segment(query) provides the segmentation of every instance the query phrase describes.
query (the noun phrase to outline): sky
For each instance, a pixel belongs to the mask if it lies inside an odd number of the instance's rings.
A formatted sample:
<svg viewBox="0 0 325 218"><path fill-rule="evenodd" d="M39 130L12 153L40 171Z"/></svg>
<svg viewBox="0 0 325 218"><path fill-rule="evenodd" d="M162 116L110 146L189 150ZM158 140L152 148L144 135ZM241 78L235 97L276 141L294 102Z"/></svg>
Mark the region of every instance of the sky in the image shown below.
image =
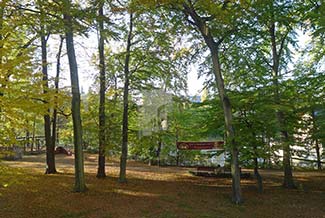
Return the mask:
<svg viewBox="0 0 325 218"><path fill-rule="evenodd" d="M97 53L97 40L96 36L90 37L92 38L78 37L75 38L75 47L77 59L78 67L80 89L81 89L86 93L92 84L93 84L95 75L98 74L98 70L92 59L93 55ZM196 95L200 92L203 87L204 77L197 79L197 70L194 64L189 68L188 77L188 94L191 96ZM58 51L59 36L54 36L49 39L48 44L49 71L50 77L54 77L56 73L56 55ZM67 59L65 44L63 46L61 61L61 76L60 87L66 87L70 86L70 78L68 64L68 57Z"/></svg>
<svg viewBox="0 0 325 218"><path fill-rule="evenodd" d="M79 81L80 87L82 91L87 92L90 87L94 82L94 78L97 73L98 75L98 70L93 62L92 58L94 54L97 54L97 38L95 33L94 35L88 38L82 37L75 37L75 46L77 58L79 75ZM198 66L192 64L189 68L188 76L187 80L188 84L188 92L189 96L193 96L198 95L202 92L205 77L198 78ZM56 56L58 49L59 36L54 36L49 39L48 45L49 67L49 72L50 76L54 77L56 73ZM61 69L62 67L61 76L60 87L70 87L70 77L68 65L68 59L66 53L65 45L64 43L62 52L63 56L61 59ZM307 44L310 39L309 33L303 33L302 31L298 31L298 35L299 45L303 48ZM299 56L295 55L296 59Z"/></svg>
<svg viewBox="0 0 325 218"><path fill-rule="evenodd" d="M83 37L75 37L74 41L75 45L75 50L77 58L78 69L79 77L79 83L80 87L83 91L87 92L89 88L93 83L95 74L99 74L94 63L92 63L92 59L93 55L97 52L97 45L96 38L92 39L88 39ZM50 77L54 77L56 73L56 57L58 50L59 36L54 36L49 39L48 44L48 53L49 71ZM68 58L66 54L66 45L64 40L64 42L62 50L61 63L60 87L66 87L70 86L70 76L69 71Z"/></svg>

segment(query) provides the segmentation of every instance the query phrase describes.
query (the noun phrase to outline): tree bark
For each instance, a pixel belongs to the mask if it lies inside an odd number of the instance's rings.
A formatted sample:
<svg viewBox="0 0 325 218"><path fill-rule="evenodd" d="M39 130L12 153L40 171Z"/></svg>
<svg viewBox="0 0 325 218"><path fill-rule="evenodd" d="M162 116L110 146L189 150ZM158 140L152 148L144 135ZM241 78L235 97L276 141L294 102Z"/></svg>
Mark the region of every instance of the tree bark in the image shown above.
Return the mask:
<svg viewBox="0 0 325 218"><path fill-rule="evenodd" d="M322 165L321 160L320 149L318 139L315 139L315 147L317 159L317 168L318 170L322 170Z"/></svg>
<svg viewBox="0 0 325 218"><path fill-rule="evenodd" d="M239 153L235 139L235 132L233 126L233 120L232 109L230 101L226 93L224 86L224 82L222 77L221 68L219 60L218 48L216 44L213 40L211 36L206 38L206 41L209 46L211 54L212 54L213 66L217 84L220 99L222 103L224 113L225 125L226 129L227 143L229 143L231 150L231 157L232 155L231 163L232 185L232 201L237 204L242 203L241 189L240 184L240 176L239 161L238 159Z"/></svg>
<svg viewBox="0 0 325 218"><path fill-rule="evenodd" d="M278 122L280 127L281 141L283 149L283 157L284 177L283 186L286 188L295 188L292 172L291 161L291 157L290 144L289 135L286 129L286 123L284 113L281 109L277 109L276 114ZM281 106L281 102L279 86L279 79L278 81L279 73L280 60L282 53L283 47L283 41L278 51L277 47L276 36L275 24L274 22L269 26L269 31L271 39L272 59L273 60L272 71L274 90L274 98L276 105Z"/></svg>
<svg viewBox="0 0 325 218"><path fill-rule="evenodd" d="M243 201L241 192L240 181L240 176L239 161L238 157L239 153L237 145L235 139L235 133L233 125L233 119L231 103L227 95L224 87L224 83L222 75L219 57L219 46L220 42L216 42L211 34L209 28L204 20L196 13L195 9L190 6L186 4L183 4L185 14L192 18L194 24L200 32L204 39L204 40L210 51L213 63L213 71L215 76L220 99L222 103L224 114L226 132L227 140L231 148L231 163L232 185L232 200L235 204L239 204Z"/></svg>
<svg viewBox="0 0 325 218"><path fill-rule="evenodd" d="M99 74L100 78L100 88L99 97L100 95L99 104L99 146L98 161L98 165L97 178L104 178L106 177L105 168L105 152L106 142L105 129L106 125L105 121L106 117L105 112L105 96L106 84L105 67L104 44L104 37L103 33L104 29L103 12L103 4L101 1L98 13L99 19L98 17L99 35L99 43L98 47L99 51L99 66L100 70Z"/></svg>
<svg viewBox="0 0 325 218"><path fill-rule="evenodd" d="M258 164L258 159L259 155L258 155L256 135L255 131L252 131L252 136L251 134L253 146L253 153L254 153L253 157L254 165L254 175L257 181L257 184L258 192L261 193L263 192L263 181L262 177L259 172L258 169L259 169ZM253 124L248 121L246 112L243 112L243 115L245 118L246 127L251 130L253 130Z"/></svg>
<svg viewBox="0 0 325 218"><path fill-rule="evenodd" d="M45 115L44 116L44 131L45 135L46 151L46 164L47 162L46 170L45 174L52 174L56 173L55 162L54 146L52 142L51 135L51 124L50 113L50 109L48 108ZM48 92L49 86L48 81L47 50L47 41L45 33L43 21L41 21L41 44L42 62L43 85L43 93L46 95ZM45 100L45 104L48 104L47 100ZM43 15L41 13L41 20Z"/></svg>
<svg viewBox="0 0 325 218"><path fill-rule="evenodd" d="M257 148L254 144L254 175L256 178L257 182L258 192L261 193L263 192L263 179L258 170L259 166L258 168L258 159ZM256 137L255 135L254 133L254 137Z"/></svg>
<svg viewBox="0 0 325 218"><path fill-rule="evenodd" d="M72 100L71 104L73 124L74 143L75 161L75 181L74 192L82 192L86 191L86 187L84 175L84 163L82 139L82 128L80 112L80 94L79 85L78 70L75 52L74 46L72 18L70 14L71 4L70 0L65 0L66 6L65 4L66 13L64 14L64 18L66 31L65 36L66 34L66 46L69 62L72 96Z"/></svg>
<svg viewBox="0 0 325 218"><path fill-rule="evenodd" d="M53 119L52 128L52 143L54 148L56 147L57 141L57 106L58 108L57 96L59 92L59 79L61 67L60 59L61 61L61 54L63 45L64 37L62 36L60 36L60 40L59 49L57 55L57 64L56 68L55 87L55 94L56 92L55 100L55 104L53 112L53 116L52 121Z"/></svg>
<svg viewBox="0 0 325 218"><path fill-rule="evenodd" d="M124 72L124 85L123 106L123 117L122 138L122 151L120 161L120 169L119 182L123 183L127 182L126 177L126 169L128 150L128 110L129 104L128 106L129 85L130 81L129 80L130 73L129 70L129 66L131 51L131 45L133 26L133 15L131 11L129 21L129 31L127 41L126 55L125 59Z"/></svg>
<svg viewBox="0 0 325 218"><path fill-rule="evenodd" d="M290 145L288 139L288 135L287 131L281 131L283 148L283 157L284 173L284 177L283 186L286 188L296 188L295 184L294 184L292 172L291 161L291 156Z"/></svg>
<svg viewBox="0 0 325 218"><path fill-rule="evenodd" d="M26 140L24 144L24 152L26 152L28 147L30 146L30 142L29 137L30 139L30 133L28 129L26 131Z"/></svg>
<svg viewBox="0 0 325 218"><path fill-rule="evenodd" d="M315 146L316 155L317 161L317 168L318 170L322 170L322 166L321 159L320 149L319 142L317 137L316 136L314 140ZM317 134L318 129L315 116L315 112L313 109L312 113L313 131L315 135L315 131Z"/></svg>
<svg viewBox="0 0 325 218"><path fill-rule="evenodd" d="M160 166L161 164L161 156L160 158L161 154L162 144L162 140L160 136L159 137L158 141L157 154L157 166Z"/></svg>
<svg viewBox="0 0 325 218"><path fill-rule="evenodd" d="M33 125L32 138L32 142L31 146L30 151L33 152L35 143L35 138L36 124L36 117L34 117L33 121Z"/></svg>

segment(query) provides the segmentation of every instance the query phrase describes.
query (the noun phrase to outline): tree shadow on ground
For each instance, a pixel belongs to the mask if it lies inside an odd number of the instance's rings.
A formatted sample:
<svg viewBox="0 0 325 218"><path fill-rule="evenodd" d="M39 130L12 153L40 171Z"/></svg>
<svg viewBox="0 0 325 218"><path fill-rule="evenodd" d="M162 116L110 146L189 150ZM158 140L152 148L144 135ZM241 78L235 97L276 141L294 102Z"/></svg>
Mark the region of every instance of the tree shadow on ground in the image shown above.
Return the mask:
<svg viewBox="0 0 325 218"><path fill-rule="evenodd" d="M175 168L162 170L144 165L131 163L128 172L128 182L124 184L117 183L118 175L117 167L113 164L108 166L108 177L104 179L95 178L96 167L92 165L86 165L95 169L86 172L86 180L88 188L87 193L72 193L74 178L71 164L69 165L71 171L55 175L45 175L40 172L25 169L14 177L21 182L0 191L2 195L0 199L0 217L50 217L104 217L112 217L116 218L123 217L155 217L160 218L179 217L183 218L220 217L322 217L325 212L323 205L324 200L324 172L314 173L300 173L297 178L311 189L286 190L281 187L281 171L261 171L265 176L265 193L257 194L255 180L242 180L242 188L245 201L243 205L238 206L231 204L231 180L229 179L195 177L185 173L182 167L178 174ZM34 160L37 165L41 163Z"/></svg>

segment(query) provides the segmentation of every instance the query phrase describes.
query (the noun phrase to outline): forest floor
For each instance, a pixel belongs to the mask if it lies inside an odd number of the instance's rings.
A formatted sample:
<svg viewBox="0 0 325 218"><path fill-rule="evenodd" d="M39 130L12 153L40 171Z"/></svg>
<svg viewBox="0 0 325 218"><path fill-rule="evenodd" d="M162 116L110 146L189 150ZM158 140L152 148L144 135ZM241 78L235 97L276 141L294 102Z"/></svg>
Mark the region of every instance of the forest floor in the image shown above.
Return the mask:
<svg viewBox="0 0 325 218"><path fill-rule="evenodd" d="M129 182L120 185L117 181L119 169L117 161L108 161L107 168L107 179L96 179L97 161L95 155L86 155L85 168L88 191L84 193L76 193L72 192L74 182L73 167L73 156L56 155L56 162L59 173L52 175L44 175L45 169L45 154L25 156L21 161L3 161L0 165L0 218L7 218L130 218L222 218L243 217L252 218L256 217L271 218L289 217L325 218L325 172L307 171L293 171L298 188L294 190L287 190L281 187L282 177L282 172L277 170L260 170L264 180L264 194L257 194L255 179L242 179L242 192L245 202L241 205L232 205L231 200L231 180L224 178L210 178L196 177L188 173L189 169L180 167L162 167L152 166L132 161L128 162L127 178Z"/></svg>

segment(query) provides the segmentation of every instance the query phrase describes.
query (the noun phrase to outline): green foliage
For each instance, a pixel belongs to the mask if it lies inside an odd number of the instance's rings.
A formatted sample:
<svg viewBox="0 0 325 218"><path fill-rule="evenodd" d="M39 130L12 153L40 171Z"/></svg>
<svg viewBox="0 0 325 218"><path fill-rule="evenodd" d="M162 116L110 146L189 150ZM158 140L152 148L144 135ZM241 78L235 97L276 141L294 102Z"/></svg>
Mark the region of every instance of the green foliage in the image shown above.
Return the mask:
<svg viewBox="0 0 325 218"><path fill-rule="evenodd" d="M207 48L197 30L187 23L194 22L188 15L184 20L184 4L192 7L204 21L215 41L219 43L220 59L227 91L232 102L236 135L241 151L241 162L251 164L252 157L267 159L276 158L274 153L280 149L280 131L285 129L290 135L290 144L301 146L311 152L316 140L324 146L325 79L324 74L324 5L323 1L303 3L302 1L220 1L206 0L190 1L186 0L174 1L169 0L155 1L140 0L124 1L92 1L76 1L70 11L73 18L74 33L85 36L92 35L92 29L99 19L104 19L106 46L106 76L107 80L106 101L107 114L106 121L107 150L109 154L119 153L121 137L122 107L122 88L127 22L124 16L131 11L135 14L130 63L130 86L129 141L131 154L145 160L154 160L157 154L158 142L162 143L161 155L175 164L177 155L180 159L196 159L198 152L181 152L176 149L175 142L183 140L191 141L223 139L224 131L224 123L221 102L216 99L217 93L214 75L211 67L212 61L207 52ZM71 131L72 123L69 117L70 94L63 90L57 95L50 87L45 95L40 88L44 85L39 71L40 61L34 56L40 56L36 46L40 31L40 22L44 23L45 32L55 35L64 33L62 14L66 9L64 2L52 1L29 1L29 3L8 0L0 2L0 145L10 145L16 143L15 138L33 130L33 122L36 118L36 132L40 132L40 116L47 113L47 108L54 108L57 100L60 113L60 139L62 144L70 144L73 136ZM98 143L98 78L94 78L92 89L82 97L83 101L82 115L85 146L96 151ZM186 75L192 62L200 66L199 75L207 75L206 85L211 94L208 100L198 104L192 103L180 97L187 88ZM140 102L156 99L146 99L145 93L153 93L160 89L174 97L166 105L165 117L168 121L168 129L162 132L159 125L161 117L157 115L158 107L146 107L147 113L143 114L144 106ZM313 41L307 46L299 49L297 44L299 40L297 32L299 28L308 33L312 33ZM103 3L106 16L98 18L97 9ZM285 123L280 125L276 115L281 110ZM150 128L150 135L143 135L144 128ZM274 26L274 42L271 39L272 26ZM280 99L275 99L277 92ZM273 43L276 51L272 50Z"/></svg>
<svg viewBox="0 0 325 218"><path fill-rule="evenodd" d="M26 122L32 114L39 114L44 113L45 109L42 100L42 94L38 87L42 85L40 74L34 73L35 71L34 63L32 55L35 49L29 45L36 39L33 38L29 38L29 31L23 23L24 18L19 16L19 10L12 14L11 11L15 5L6 1L1 3L0 32L0 118L1 122L0 127L0 145L10 145L16 142L16 136L18 136L21 130L27 128Z"/></svg>
<svg viewBox="0 0 325 218"><path fill-rule="evenodd" d="M106 121L106 139L107 145L106 149L107 155L111 155L118 154L120 145L121 138L120 125L121 127L122 114L121 99L118 95L115 99L115 94L111 89L106 95L108 101L106 101L106 108L107 112ZM98 127L99 123L97 114L99 110L99 100L97 94L91 91L83 97L82 117L84 128L83 127L84 139L84 144L88 149L93 150L98 149Z"/></svg>

